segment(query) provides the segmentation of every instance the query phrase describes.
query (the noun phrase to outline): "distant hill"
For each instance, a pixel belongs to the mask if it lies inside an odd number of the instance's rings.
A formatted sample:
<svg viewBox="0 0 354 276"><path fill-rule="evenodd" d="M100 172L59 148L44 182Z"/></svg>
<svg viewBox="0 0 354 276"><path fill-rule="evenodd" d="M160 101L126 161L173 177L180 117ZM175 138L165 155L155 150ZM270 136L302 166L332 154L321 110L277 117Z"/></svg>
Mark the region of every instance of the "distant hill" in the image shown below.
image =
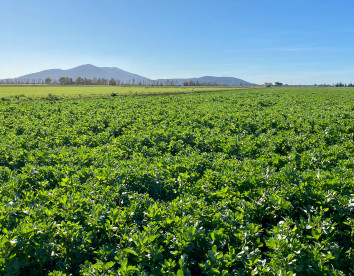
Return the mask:
<svg viewBox="0 0 354 276"><path fill-rule="evenodd" d="M97 67L90 64L86 64L70 69L66 70L58 69L54 69L46 70L22 76L15 79L16 80L30 80L34 79L37 80L41 79L43 80L48 77L54 80L59 80L60 77L67 77L71 78L75 81L76 77L89 78L87 79L100 78L110 79L112 78L119 79L122 81L128 81L134 79L137 81L148 81L149 79L142 76L125 71L115 67Z"/></svg>
<svg viewBox="0 0 354 276"><path fill-rule="evenodd" d="M214 84L221 86L241 86L239 85L246 86L252 86L256 85L240 79L232 77L219 77L209 76L205 76L203 77L195 78L175 79L168 79L168 81L172 81L176 84L178 85L182 85L186 82L190 82L195 83L199 82L201 84ZM167 82L166 81L166 79L161 79L157 81Z"/></svg>
<svg viewBox="0 0 354 276"><path fill-rule="evenodd" d="M12 79L13 81L32 82L37 82L41 79L42 83L47 77L57 81L62 77L68 77L75 81L79 77L90 79L97 78L103 78L108 80L112 78L121 80L123 82L129 82L134 79L136 84L141 81L144 84L153 84L159 83L171 85L172 80L174 85L182 85L186 82L203 85L203 84L223 86L253 86L253 84L238 78L230 77L220 77L206 76L197 78L171 79L164 79L152 80L143 76L128 72L115 67L98 67L90 64L86 64L66 70L58 69L54 69L46 70L35 73L29 74Z"/></svg>

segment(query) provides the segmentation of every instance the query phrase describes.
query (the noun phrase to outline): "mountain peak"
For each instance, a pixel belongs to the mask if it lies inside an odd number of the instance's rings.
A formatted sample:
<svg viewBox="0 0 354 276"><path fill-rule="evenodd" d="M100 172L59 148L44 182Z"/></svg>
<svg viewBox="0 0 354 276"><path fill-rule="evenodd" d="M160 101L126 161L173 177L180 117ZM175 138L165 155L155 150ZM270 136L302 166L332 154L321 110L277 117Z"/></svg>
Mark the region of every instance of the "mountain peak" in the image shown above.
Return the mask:
<svg viewBox="0 0 354 276"><path fill-rule="evenodd" d="M99 78L112 79L110 78L118 79L122 81L129 81L133 79L136 81L148 81L149 79L142 76L125 71L115 67L98 67L91 64L85 64L66 70L56 69L48 70L26 75L16 78L17 80L34 79L38 80L41 79L43 80L48 77L54 80L59 80L60 77L68 77L74 80L79 77L91 79L95 78Z"/></svg>
<svg viewBox="0 0 354 276"><path fill-rule="evenodd" d="M122 82L129 82L133 80L137 83L150 83L151 80L145 77L125 71L116 67L100 67L90 64L84 64L67 70L57 69L51 69L18 77L14 80L21 81L41 80L42 81L48 77L57 81L62 77L67 77L71 78L75 81L79 77L90 79L98 78L111 79L111 78L118 79ZM175 85L183 85L187 82L193 82L201 84L212 85L238 86L240 85L249 86L253 86L254 84L247 82L243 80L231 77L222 77L205 76L198 78L174 79L163 79L155 80L164 83L171 83L172 80Z"/></svg>
<svg viewBox="0 0 354 276"><path fill-rule="evenodd" d="M71 69L82 68L100 68L91 64L84 64L73 68Z"/></svg>

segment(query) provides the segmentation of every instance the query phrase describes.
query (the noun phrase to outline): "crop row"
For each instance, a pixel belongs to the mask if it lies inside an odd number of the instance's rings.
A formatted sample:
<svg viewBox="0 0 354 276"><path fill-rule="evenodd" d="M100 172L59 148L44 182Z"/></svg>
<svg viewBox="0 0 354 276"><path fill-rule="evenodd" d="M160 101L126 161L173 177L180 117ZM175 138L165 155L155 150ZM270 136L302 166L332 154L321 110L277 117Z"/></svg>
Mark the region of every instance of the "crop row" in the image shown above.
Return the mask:
<svg viewBox="0 0 354 276"><path fill-rule="evenodd" d="M1 102L0 109L0 271L9 275L128 275L136 274L166 275L276 275L308 274L313 275L347 275L354 272L353 247L354 126L353 122L354 102L353 89L303 88L228 91L219 93L145 97L125 97Z"/></svg>

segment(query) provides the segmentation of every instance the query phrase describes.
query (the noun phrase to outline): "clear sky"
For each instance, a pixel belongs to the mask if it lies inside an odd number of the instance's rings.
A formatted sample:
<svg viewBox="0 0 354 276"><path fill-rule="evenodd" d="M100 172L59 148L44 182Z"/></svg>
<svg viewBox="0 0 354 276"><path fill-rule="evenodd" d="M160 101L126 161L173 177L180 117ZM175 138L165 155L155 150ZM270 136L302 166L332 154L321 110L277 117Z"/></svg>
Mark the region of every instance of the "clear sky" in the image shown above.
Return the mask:
<svg viewBox="0 0 354 276"><path fill-rule="evenodd" d="M89 63L100 67L107 66L116 67L151 78L197 77L206 75L235 77L256 83L273 82L277 81L290 84L306 84L344 82L354 82L354 1L350 0L212 0L82 0L0 0L0 79L9 78L53 68L67 69Z"/></svg>

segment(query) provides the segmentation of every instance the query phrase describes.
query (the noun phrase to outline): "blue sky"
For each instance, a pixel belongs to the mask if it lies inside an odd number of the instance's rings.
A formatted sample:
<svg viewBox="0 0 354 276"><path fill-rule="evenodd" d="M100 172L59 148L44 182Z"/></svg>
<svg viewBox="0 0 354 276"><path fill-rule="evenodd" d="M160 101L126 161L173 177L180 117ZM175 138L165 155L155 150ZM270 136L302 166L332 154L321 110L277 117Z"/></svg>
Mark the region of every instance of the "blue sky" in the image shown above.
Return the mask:
<svg viewBox="0 0 354 276"><path fill-rule="evenodd" d="M354 82L354 0L304 0L294 1L262 0L188 0L84 0L41 1L37 0L0 0L0 79L14 77L47 69L56 68L67 69L84 64L116 67L151 78L197 77L206 75L235 77L256 83L273 82L277 81L290 84L304 84L344 82Z"/></svg>

